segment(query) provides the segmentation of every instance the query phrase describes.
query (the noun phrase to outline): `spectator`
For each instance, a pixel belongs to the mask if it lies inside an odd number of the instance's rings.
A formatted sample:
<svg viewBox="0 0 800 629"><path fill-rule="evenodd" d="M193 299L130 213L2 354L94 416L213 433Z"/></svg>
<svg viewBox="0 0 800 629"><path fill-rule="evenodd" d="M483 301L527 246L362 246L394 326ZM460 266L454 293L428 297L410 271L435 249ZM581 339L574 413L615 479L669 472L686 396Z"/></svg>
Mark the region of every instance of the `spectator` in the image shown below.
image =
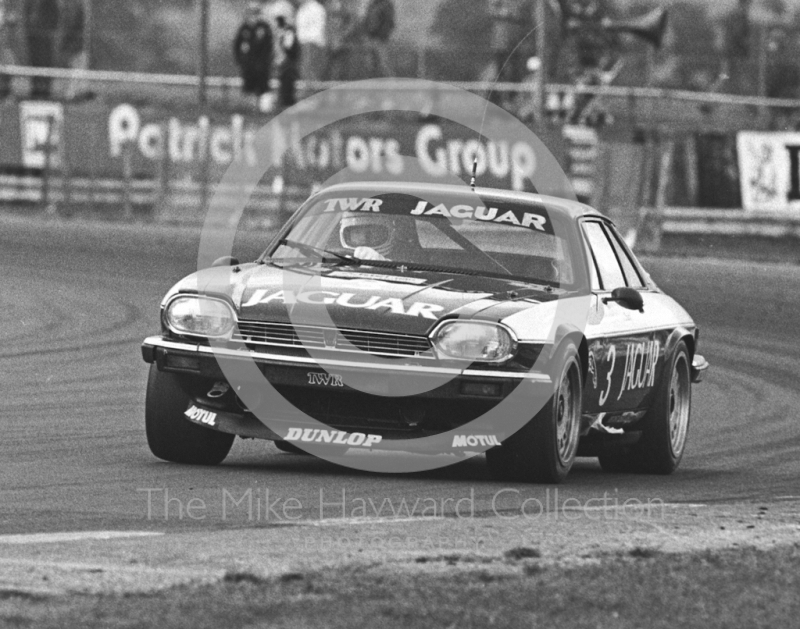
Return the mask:
<svg viewBox="0 0 800 629"><path fill-rule="evenodd" d="M288 0L266 0L262 2L262 17L267 20L275 31L278 27L278 18L283 17L286 22L291 24L295 23L295 6Z"/></svg>
<svg viewBox="0 0 800 629"><path fill-rule="evenodd" d="M25 20L29 59L32 66L44 68L55 67L55 53L56 37L59 25L59 7L58 0L29 0L26 4ZM51 94L52 79L48 77L34 77L32 83L32 98L50 98Z"/></svg>
<svg viewBox="0 0 800 629"><path fill-rule="evenodd" d="M280 106L289 107L296 103L295 86L299 77L300 45L294 28L282 15L278 15L276 19L278 30L277 38L280 55L278 66L280 85Z"/></svg>
<svg viewBox="0 0 800 629"><path fill-rule="evenodd" d="M58 58L60 66L81 70L87 70L89 65L88 52L85 39L86 29L86 20L83 0L62 0L62 11L61 20L62 24ZM88 89L88 84L85 79L81 80L71 77L68 83L66 93L67 99L88 98L93 95Z"/></svg>
<svg viewBox="0 0 800 629"><path fill-rule="evenodd" d="M0 64L5 65L16 65L17 63L14 47L14 28L16 24L16 18L10 13L7 0L0 0ZM8 97L11 93L11 77L2 73L0 76L0 99Z"/></svg>
<svg viewBox="0 0 800 629"><path fill-rule="evenodd" d="M59 43L59 65L70 67L74 65L75 58L85 53L85 21L84 4L82 0L62 0L61 25L61 35Z"/></svg>
<svg viewBox="0 0 800 629"><path fill-rule="evenodd" d="M326 4L327 16L325 27L326 54L326 61L323 73L323 80L340 81L350 79L348 59L351 55L354 26L352 14L346 10L343 0L329 0Z"/></svg>
<svg viewBox="0 0 800 629"><path fill-rule="evenodd" d="M259 2L253 2L249 6L245 21L240 28L237 34L234 45L234 53L237 64L240 68L243 84L243 93L248 94L254 94L257 98L260 111L265 112L272 110L272 96L270 92L270 82L273 57L273 36L271 27L261 16L261 8Z"/></svg>
<svg viewBox="0 0 800 629"><path fill-rule="evenodd" d="M367 47L372 57L372 75L382 77L391 76L392 72L389 64L388 41L395 28L395 11L392 0L370 0L365 16L363 26L367 41Z"/></svg>
<svg viewBox="0 0 800 629"><path fill-rule="evenodd" d="M326 10L318 0L305 0L298 9L296 16L296 28L298 40L302 48L301 67L300 75L307 80L321 80L325 63L324 52L326 45Z"/></svg>
<svg viewBox="0 0 800 629"><path fill-rule="evenodd" d="M541 108L542 104L541 100L543 87L542 82L542 67L541 60L537 57L530 57L526 63L526 69L529 73L523 78L523 83L527 89L522 90L517 97L516 115L523 122L530 125L535 124L542 124L543 120Z"/></svg>

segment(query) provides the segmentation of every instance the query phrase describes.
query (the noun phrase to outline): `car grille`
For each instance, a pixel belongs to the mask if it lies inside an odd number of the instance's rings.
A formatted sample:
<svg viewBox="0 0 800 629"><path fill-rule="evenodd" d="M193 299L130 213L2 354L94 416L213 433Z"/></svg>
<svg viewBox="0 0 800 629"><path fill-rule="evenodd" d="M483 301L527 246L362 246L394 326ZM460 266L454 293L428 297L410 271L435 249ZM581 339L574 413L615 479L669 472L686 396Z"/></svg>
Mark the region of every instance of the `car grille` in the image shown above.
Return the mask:
<svg viewBox="0 0 800 629"><path fill-rule="evenodd" d="M249 345L263 345L289 347L304 347L317 349L343 351L356 351L344 345L345 340L359 350L370 354L387 356L433 358L433 352L428 337L400 334L308 326L256 321L238 321L239 333L233 335L233 340L242 342Z"/></svg>

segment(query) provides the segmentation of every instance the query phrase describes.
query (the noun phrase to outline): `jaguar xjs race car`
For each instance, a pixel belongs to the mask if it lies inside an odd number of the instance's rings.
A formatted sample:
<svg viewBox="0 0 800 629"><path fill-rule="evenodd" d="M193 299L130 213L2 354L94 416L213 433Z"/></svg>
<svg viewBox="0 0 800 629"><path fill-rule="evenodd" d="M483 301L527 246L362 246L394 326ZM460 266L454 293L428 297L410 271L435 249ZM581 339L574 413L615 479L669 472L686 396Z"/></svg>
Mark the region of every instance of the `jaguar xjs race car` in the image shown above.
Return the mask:
<svg viewBox="0 0 800 629"><path fill-rule="evenodd" d="M564 480L577 456L597 456L604 471L669 474L678 467L686 445L690 418L691 383L700 381L708 363L697 352L698 328L685 310L656 286L606 217L586 205L541 195L440 185L374 182L336 185L315 194L302 205L255 262L241 263L229 256L177 283L161 303L161 333L143 341L143 358L151 364L146 403L146 433L152 453L165 460L190 464L219 464L227 455L236 436L272 440L283 451L346 455L356 450L406 449L441 454L483 452L495 477L548 483Z"/></svg>

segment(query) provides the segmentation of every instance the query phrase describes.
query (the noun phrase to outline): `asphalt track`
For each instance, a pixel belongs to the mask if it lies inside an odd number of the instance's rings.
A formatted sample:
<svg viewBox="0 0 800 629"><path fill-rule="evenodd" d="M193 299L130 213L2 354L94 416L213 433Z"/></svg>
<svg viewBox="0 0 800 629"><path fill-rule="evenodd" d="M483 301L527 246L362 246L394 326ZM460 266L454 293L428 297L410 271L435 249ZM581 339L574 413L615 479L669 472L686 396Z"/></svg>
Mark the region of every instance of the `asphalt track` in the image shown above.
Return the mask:
<svg viewBox="0 0 800 629"><path fill-rule="evenodd" d="M138 352L141 339L157 330L158 301L172 283L196 267L198 233L179 229L0 218L0 396L0 534L92 530L207 530L280 524L283 517L322 520L350 514L367 504L367 515L391 516L401 503L430 498L450 512L461 499L473 500L475 516L512 514L526 498L552 499L552 488L491 482L481 456L435 472L393 476L358 472L306 457L281 454L268 442L237 441L226 463L214 469L162 463L150 454L144 436L144 398L147 369ZM798 267L682 259L652 259L646 265L657 282L685 305L702 327L701 350L713 366L704 383L696 387L688 449L678 473L665 477L604 474L594 459L581 459L559 491L559 501L624 500L631 498L702 504L753 501L764 504L800 496L800 274ZM231 501L251 492L262 499L268 489L273 510L254 515ZM261 248L260 237L251 233L240 238L237 247L249 259ZM187 511L191 499L204 510ZM164 497L171 499L165 516Z"/></svg>

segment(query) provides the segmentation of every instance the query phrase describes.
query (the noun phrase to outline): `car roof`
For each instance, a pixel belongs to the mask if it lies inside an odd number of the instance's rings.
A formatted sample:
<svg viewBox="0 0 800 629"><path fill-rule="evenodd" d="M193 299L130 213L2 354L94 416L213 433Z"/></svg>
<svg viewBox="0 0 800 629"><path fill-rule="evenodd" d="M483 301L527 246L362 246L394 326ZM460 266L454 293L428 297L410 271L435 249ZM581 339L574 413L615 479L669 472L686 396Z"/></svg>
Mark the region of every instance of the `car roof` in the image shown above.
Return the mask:
<svg viewBox="0 0 800 629"><path fill-rule="evenodd" d="M317 192L312 198L321 195L327 196L340 191L354 193L362 191L374 194L376 188L380 188L383 193L392 193L409 194L417 196L428 194L465 195L476 194L482 198L499 201L545 205L549 210L560 214L567 218L574 219L587 216L598 217L604 216L595 209L585 204L568 199L534 193L492 188L476 187L474 193L466 184L462 185L441 184L426 182L398 182L365 181L334 184Z"/></svg>

